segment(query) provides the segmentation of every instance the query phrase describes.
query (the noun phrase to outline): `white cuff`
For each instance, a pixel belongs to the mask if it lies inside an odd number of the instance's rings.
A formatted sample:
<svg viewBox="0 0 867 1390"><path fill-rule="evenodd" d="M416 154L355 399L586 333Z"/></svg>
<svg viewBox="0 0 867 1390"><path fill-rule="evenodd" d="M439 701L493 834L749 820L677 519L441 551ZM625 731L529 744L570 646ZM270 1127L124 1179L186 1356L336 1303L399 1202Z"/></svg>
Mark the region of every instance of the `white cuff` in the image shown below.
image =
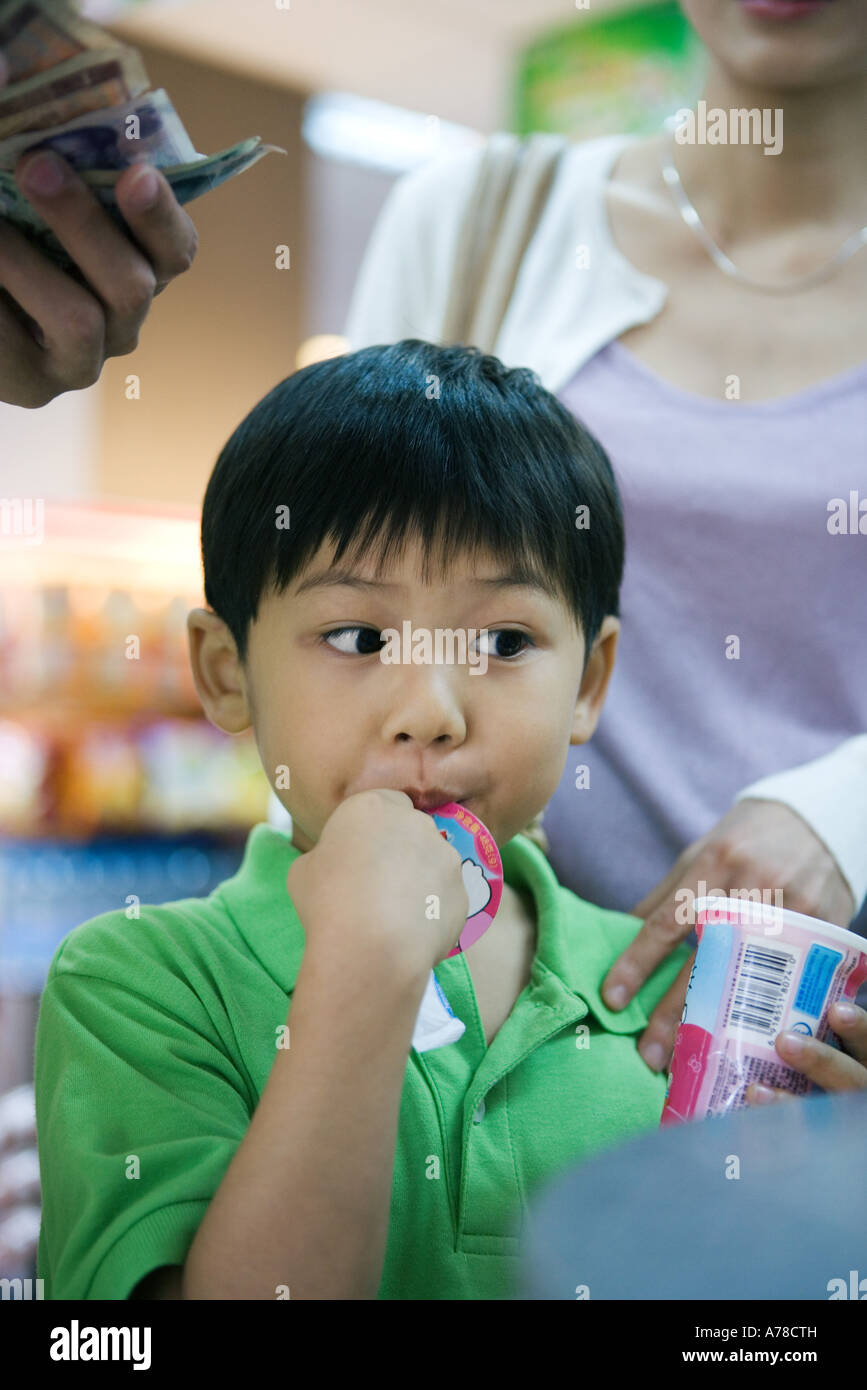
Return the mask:
<svg viewBox="0 0 867 1390"><path fill-rule="evenodd" d="M802 766L763 778L738 793L734 801L749 798L769 799L786 804L798 813L824 843L832 854L853 895L856 915L867 894L867 733L846 740L829 753Z"/></svg>

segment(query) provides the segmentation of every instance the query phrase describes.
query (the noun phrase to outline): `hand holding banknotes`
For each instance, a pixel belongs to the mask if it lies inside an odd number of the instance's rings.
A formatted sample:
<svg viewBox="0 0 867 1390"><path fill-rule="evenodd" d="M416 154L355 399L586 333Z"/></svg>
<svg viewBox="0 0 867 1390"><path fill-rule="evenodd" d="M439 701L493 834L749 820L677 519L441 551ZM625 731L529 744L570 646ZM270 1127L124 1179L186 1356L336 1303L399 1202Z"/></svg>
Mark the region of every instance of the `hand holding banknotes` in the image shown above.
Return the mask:
<svg viewBox="0 0 867 1390"><path fill-rule="evenodd" d="M66 162L52 153L25 157L16 168L15 181L77 265L87 285L60 268L7 222L0 221L0 400L28 408L40 407L65 391L87 388L98 379L106 359L133 351L154 295L192 264L198 242L193 222L177 203L165 178L145 164L124 171L116 186L117 205L135 240L126 237Z"/></svg>
<svg viewBox="0 0 867 1390"><path fill-rule="evenodd" d="M273 149L255 136L210 157L198 154L164 90L152 91L139 54L80 17L66 0L0 0L0 400L28 408L40 407L64 391L84 389L97 381L106 358L133 352L154 296L193 263L197 242L195 227L181 206L247 169Z"/></svg>

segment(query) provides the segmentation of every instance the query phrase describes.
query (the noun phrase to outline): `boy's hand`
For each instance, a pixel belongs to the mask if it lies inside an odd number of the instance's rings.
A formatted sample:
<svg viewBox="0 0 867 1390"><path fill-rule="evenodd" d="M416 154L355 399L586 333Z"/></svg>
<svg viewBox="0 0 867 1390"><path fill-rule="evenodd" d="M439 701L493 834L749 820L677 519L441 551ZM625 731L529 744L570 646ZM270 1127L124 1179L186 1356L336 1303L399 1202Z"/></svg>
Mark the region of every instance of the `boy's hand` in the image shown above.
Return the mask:
<svg viewBox="0 0 867 1390"><path fill-rule="evenodd" d="M843 1004L835 1004L830 1011L829 1020L845 1051L841 1053L827 1044L799 1033L780 1033L775 1040L776 1052L785 1063L828 1092L867 1090L867 1012L848 1001ZM792 1092L752 1082L744 1094L748 1104L765 1104L781 1098L797 1099Z"/></svg>
<svg viewBox="0 0 867 1390"><path fill-rule="evenodd" d="M310 944L360 972L395 973L405 980L425 982L431 970L456 944L470 912L459 853L443 839L431 816L414 808L411 799L401 791L378 789L355 793L339 804L326 822L315 848L298 856L288 872L287 887ZM433 894L438 900L438 916L427 916Z"/></svg>
<svg viewBox="0 0 867 1390"><path fill-rule="evenodd" d="M682 906L684 889L696 896L701 879L707 886L706 891L782 890L784 908L818 917L846 928L857 907L833 856L804 820L785 804L757 799L746 799L735 804L719 823L680 855L669 875L631 912L645 921L638 935L612 967L603 984L603 997L611 1008L623 1007L671 951L690 934L694 921L680 922L675 914ZM693 959L689 960L652 1013L638 1050L655 1071L669 1066L675 1036L682 1012ZM609 987L623 984L627 993L621 1004L608 998ZM649 1055L655 1046L658 1056Z"/></svg>

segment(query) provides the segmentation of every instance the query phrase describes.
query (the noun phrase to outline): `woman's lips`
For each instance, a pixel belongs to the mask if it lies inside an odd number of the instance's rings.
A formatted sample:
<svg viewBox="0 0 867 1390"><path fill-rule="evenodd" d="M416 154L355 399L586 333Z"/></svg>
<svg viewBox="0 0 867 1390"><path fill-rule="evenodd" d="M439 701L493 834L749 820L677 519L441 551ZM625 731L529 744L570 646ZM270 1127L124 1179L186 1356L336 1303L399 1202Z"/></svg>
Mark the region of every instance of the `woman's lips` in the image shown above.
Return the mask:
<svg viewBox="0 0 867 1390"><path fill-rule="evenodd" d="M749 13L760 17L781 20L793 19L806 16L828 7L834 0L740 0L742 7Z"/></svg>

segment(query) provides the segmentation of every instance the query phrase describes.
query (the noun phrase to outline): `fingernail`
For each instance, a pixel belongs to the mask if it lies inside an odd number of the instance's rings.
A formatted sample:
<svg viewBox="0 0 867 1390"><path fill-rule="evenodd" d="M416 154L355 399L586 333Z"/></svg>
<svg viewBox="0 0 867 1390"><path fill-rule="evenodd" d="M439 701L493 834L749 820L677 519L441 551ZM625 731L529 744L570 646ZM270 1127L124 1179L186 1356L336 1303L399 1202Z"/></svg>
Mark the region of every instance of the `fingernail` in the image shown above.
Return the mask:
<svg viewBox="0 0 867 1390"><path fill-rule="evenodd" d="M155 171L151 166L143 165L131 179L127 188L125 201L130 209L135 212L143 212L153 205L157 199L160 187L159 179Z"/></svg>
<svg viewBox="0 0 867 1390"><path fill-rule="evenodd" d="M806 1040L801 1034L788 1032L785 1032L780 1035L780 1040L785 1050L791 1055L797 1055L804 1051L806 1044Z"/></svg>
<svg viewBox="0 0 867 1390"><path fill-rule="evenodd" d="M639 1049L644 1060L651 1069L658 1071L662 1069L665 1064L665 1054L661 1044L653 1042Z"/></svg>
<svg viewBox="0 0 867 1390"><path fill-rule="evenodd" d="M607 988L603 991L603 998L608 1007L615 1010L624 1007L627 1001L628 996L628 992L625 986L621 985L617 985L613 987Z"/></svg>
<svg viewBox="0 0 867 1390"><path fill-rule="evenodd" d="M756 1084L753 1091L754 1101L759 1104L766 1104L773 1103L776 1099L776 1095L772 1089L762 1084Z"/></svg>
<svg viewBox="0 0 867 1390"><path fill-rule="evenodd" d="M857 1010L850 1004L839 1003L835 1005L835 1016L839 1018L841 1022L849 1024L854 1023L857 1017Z"/></svg>
<svg viewBox="0 0 867 1390"><path fill-rule="evenodd" d="M53 196L67 183L68 173L66 166L50 151L43 151L31 158L22 171L21 178L26 190L40 196Z"/></svg>

